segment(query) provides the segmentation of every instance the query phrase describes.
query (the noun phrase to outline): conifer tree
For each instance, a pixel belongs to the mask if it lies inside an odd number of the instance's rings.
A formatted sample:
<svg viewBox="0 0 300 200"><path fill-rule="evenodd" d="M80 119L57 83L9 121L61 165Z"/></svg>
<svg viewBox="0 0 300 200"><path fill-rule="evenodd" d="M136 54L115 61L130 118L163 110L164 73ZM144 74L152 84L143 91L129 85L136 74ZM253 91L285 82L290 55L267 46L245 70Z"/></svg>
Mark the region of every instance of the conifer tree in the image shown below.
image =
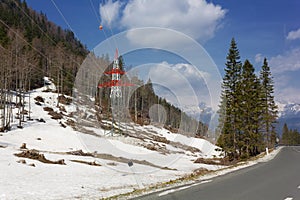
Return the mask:
<svg viewBox="0 0 300 200"><path fill-rule="evenodd" d="M270 147L274 145L276 140L275 124L276 122L278 112L277 109L274 98L274 85L270 68L268 65L267 59L265 57L263 64L260 74L260 76L262 87L262 123L266 146Z"/></svg>
<svg viewBox="0 0 300 200"><path fill-rule="evenodd" d="M239 100L240 102L238 110L239 110L239 120L240 118L239 125L239 151L242 157L247 157L252 156L257 154L260 147L261 139L260 130L259 132L260 124L260 116L261 110L259 98L260 96L260 84L259 80L255 74L255 70L252 64L247 60L246 60L243 66L242 70L240 86L239 85L240 98Z"/></svg>
<svg viewBox="0 0 300 200"><path fill-rule="evenodd" d="M239 52L236 42L235 42L234 37L231 41L229 52L227 56L227 59L225 71L225 75L223 79L222 90L221 102L220 109L220 123L222 127L220 128L221 134L217 143L225 150L226 154L234 158L236 157L236 153L238 150L238 138L237 134L238 126L237 128L238 122L238 107L239 99L238 85L240 81L241 73L241 64Z"/></svg>
<svg viewBox="0 0 300 200"><path fill-rule="evenodd" d="M270 147L274 145L276 141L275 125L277 117L277 107L274 100L274 87L271 73L266 59L265 58L259 78L256 76L254 67L247 59L242 66L238 50L234 39L232 39L227 59L224 78L223 78L220 108L218 112L219 116L219 125L217 130L220 135L217 144L225 150L225 155L231 159L247 158L247 157L256 155L264 149L264 147ZM294 133L290 133L293 131L288 131L287 135L283 137L294 138L293 141L297 141L299 136Z"/></svg>
<svg viewBox="0 0 300 200"><path fill-rule="evenodd" d="M282 143L284 144L288 144L289 142L289 131L288 127L286 123L285 122L282 130Z"/></svg>
<svg viewBox="0 0 300 200"><path fill-rule="evenodd" d="M282 144L289 145L299 145L300 143L300 135L298 131L299 130L294 129L294 130L288 128L287 124L285 123L282 130L282 138L281 140Z"/></svg>

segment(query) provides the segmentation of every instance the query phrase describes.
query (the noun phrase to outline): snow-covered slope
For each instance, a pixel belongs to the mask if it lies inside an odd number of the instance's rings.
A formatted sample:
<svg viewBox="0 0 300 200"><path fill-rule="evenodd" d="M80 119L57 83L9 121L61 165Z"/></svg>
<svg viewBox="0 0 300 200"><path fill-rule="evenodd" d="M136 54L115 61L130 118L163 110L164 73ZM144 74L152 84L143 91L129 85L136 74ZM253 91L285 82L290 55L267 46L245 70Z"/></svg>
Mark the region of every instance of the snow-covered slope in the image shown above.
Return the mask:
<svg viewBox="0 0 300 200"><path fill-rule="evenodd" d="M163 128L151 125L145 126L140 126L133 124L121 124L130 132L129 137L118 135L112 136L102 129L88 126L76 131L71 126L76 122L71 113L76 111L74 104L66 105L60 103L60 108L56 107L57 103L57 93L43 91L55 90L55 86L47 78L45 87L31 92L31 106L32 110L31 117L34 121L25 121L22 129L17 129L15 123L10 132L0 133L0 169L1 173L0 184L0 199L97 199L131 191L137 188L143 188L157 183L169 181L190 173L199 168L205 168L209 170L215 170L223 167L218 165L198 164L193 162L199 157L211 158L220 156L220 151L215 151L219 148L205 140L172 133ZM46 106L57 113L61 113L62 118L57 120L50 118L49 111L45 111ZM61 163L57 164L46 163L38 159L43 159L42 154L47 161ZM42 97L44 101L39 103L34 99L38 96ZM16 157L17 153L31 155L28 157ZM26 148L20 148L25 143ZM38 158L33 156L39 154ZM28 110L28 102L26 105Z"/></svg>

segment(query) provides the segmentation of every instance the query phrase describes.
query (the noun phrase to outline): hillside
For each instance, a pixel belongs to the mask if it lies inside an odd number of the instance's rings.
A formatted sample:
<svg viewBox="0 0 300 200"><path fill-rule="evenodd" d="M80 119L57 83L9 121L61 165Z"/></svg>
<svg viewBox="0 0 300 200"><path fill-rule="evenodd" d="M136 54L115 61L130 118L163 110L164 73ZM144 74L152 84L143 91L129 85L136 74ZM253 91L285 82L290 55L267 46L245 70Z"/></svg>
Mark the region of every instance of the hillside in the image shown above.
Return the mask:
<svg viewBox="0 0 300 200"><path fill-rule="evenodd" d="M26 198L47 199L101 198L133 191L139 188L148 188L157 184L164 184L184 177L222 168L221 160L222 156L220 148L205 140L194 135L204 137L208 126L194 119L155 94L150 80L145 83L136 77L130 78L123 76L130 82L135 82L128 100L129 121L122 121L116 122L112 115L111 101L109 97L110 89L97 89L97 85L110 78L106 76L100 76L100 71L96 69L101 65L107 66L108 71L111 67L111 61L106 57L98 57L90 53L86 49L71 31L62 28L47 20L46 15L35 11L28 7L25 1L15 0L2 0L0 4L0 156L0 170L5 172L0 180L0 198L9 199L21 199ZM81 78L77 73L81 70L85 71L86 57L92 57L92 65L96 67L94 71L89 71L85 75L89 79L80 85ZM162 106L164 112L159 114L155 106L157 102ZM74 88L74 84L82 86L84 93L78 93L78 87ZM197 131L193 131L190 127L195 127ZM124 62L120 56L120 62Z"/></svg>
<svg viewBox="0 0 300 200"><path fill-rule="evenodd" d="M1 76L0 89L6 83L6 89L18 90L20 85L26 89L41 87L43 84L42 79L45 75L53 77L58 86L58 90L71 94L74 79L78 69L88 52L82 43L75 37L73 32L69 30L64 30L47 19L45 14L36 12L27 6L26 1L16 0L2 0L0 3L0 51L1 59L0 78ZM8 80L2 76L13 77ZM20 81L19 85L16 81Z"/></svg>
<svg viewBox="0 0 300 200"><path fill-rule="evenodd" d="M11 131L0 134L0 170L5 171L0 180L0 196L6 199L34 198L38 199L47 197L48 199L67 198L101 198L132 191L138 188L146 188L158 183L168 182L198 171L215 170L225 167L217 164L218 160L205 164L205 159L219 157L220 152L217 147L205 140L173 133L161 127L152 125L142 126L135 124L122 124L122 129L130 131L128 136L116 135L110 135L107 130L96 128L81 124L77 126L75 122L76 118L72 113L76 112L76 106L68 100L73 98L65 96L60 98L60 108L56 107L58 98L55 86L49 79L45 79L47 86L31 91L30 102L26 104L25 111L30 105L32 110L31 117L33 121L26 118L22 129L17 128L17 121L13 121ZM14 108L12 112L16 113L18 109ZM194 163L199 158L201 163Z"/></svg>
<svg viewBox="0 0 300 200"><path fill-rule="evenodd" d="M80 78L78 72L85 69L86 57L93 57L93 66L105 64L108 71L112 65L108 57L97 57L88 51L74 35L71 31L65 30L49 21L43 13L38 13L27 6L26 1L14 0L5 0L0 2L0 118L0 170L5 172L0 180L0 198L11 199L33 198L38 199L47 199L102 198L133 191L139 188L148 188L157 184L164 184L184 177L222 168L220 163L221 151L218 147L203 139L193 137L197 134L202 137L208 129L206 125L188 116L180 110L155 94L150 80L146 83L136 78L127 81L135 82L134 91L128 100L129 115L132 121L123 121L118 123L112 118L109 94L111 89L97 89L97 85L110 77L100 76L100 71L89 71L86 75L89 81L82 83L84 94L78 94L78 87L73 88ZM155 107L157 101L165 110L161 120L157 115ZM198 133L190 130L191 124L198 129ZM182 118L184 118L184 126L180 127Z"/></svg>
<svg viewBox="0 0 300 200"><path fill-rule="evenodd" d="M93 57L93 62L98 62L107 66L107 70L111 69L112 65L107 57L98 57L89 53L79 40L75 38L74 33L69 30L64 30L47 19L46 15L42 13L38 13L27 6L26 1L14 0L5 0L0 2L0 58L6 62L1 62L0 77L0 106L3 110L3 113L10 113L11 108L3 102L19 103L20 104L25 101L25 95L28 90L40 87L44 85L43 78L45 76L52 77L57 87L57 92L72 95L75 79L80 67L85 67L82 63L86 57ZM165 124L168 129L177 132L181 123L181 119L184 118L186 123L181 128L184 132L196 134L200 136L205 136L207 131L207 125L193 119L176 107L156 95L153 90L151 82L145 83L137 79L127 81L136 81L139 86L129 101L129 111L134 122L142 125L149 123L150 118L148 112L151 106L157 102L163 106L167 112ZM103 77L99 81L100 77L95 77L96 81L88 90L94 90L88 95L93 96L97 93L101 95L96 96L96 105L100 106L103 112L99 119L110 119L110 109L109 88L95 92L97 82L105 81L109 80L109 77ZM7 116L3 121L0 130L10 130L10 121ZM11 99L12 92L19 92L20 99L16 102ZM23 126L21 120L23 116L20 117L19 127ZM120 58L121 68L124 63L121 56ZM189 127L198 127L196 131ZM23 108L20 108L20 115ZM101 105L97 102L102 101ZM157 118L158 123L161 123Z"/></svg>

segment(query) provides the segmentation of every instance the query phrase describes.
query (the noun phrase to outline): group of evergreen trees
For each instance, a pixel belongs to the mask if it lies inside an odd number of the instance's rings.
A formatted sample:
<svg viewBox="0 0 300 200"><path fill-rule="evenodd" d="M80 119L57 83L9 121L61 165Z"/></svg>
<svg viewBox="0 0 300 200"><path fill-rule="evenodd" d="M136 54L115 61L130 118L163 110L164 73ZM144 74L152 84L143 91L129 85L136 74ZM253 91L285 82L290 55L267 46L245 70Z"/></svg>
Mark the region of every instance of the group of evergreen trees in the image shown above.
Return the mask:
<svg viewBox="0 0 300 200"><path fill-rule="evenodd" d="M281 144L286 145L300 145L300 134L297 129L293 130L288 128L287 124L285 123L283 127L282 134Z"/></svg>
<svg viewBox="0 0 300 200"><path fill-rule="evenodd" d="M238 159L256 155L261 152L264 148L273 146L276 140L276 136L274 124L276 123L277 115L277 107L274 100L274 90L273 81L266 57L264 60L259 76L255 75L255 70L252 64L247 60L242 64L237 46L235 40L232 39L227 59L225 71L225 75L223 79L221 99L219 114L219 126L217 131L220 135L217 144L224 149L226 155L231 159Z"/></svg>

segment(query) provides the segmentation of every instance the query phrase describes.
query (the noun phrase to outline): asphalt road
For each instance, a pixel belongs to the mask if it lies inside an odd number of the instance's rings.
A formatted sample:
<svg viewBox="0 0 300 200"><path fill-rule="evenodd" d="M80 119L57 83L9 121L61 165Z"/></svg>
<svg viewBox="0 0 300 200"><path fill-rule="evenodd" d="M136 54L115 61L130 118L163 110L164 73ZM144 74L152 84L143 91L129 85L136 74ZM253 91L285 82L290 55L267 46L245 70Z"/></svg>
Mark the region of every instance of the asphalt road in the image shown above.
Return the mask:
<svg viewBox="0 0 300 200"><path fill-rule="evenodd" d="M158 199L165 200L243 200L300 200L300 147L284 147L273 160L264 163L260 163L256 165L215 178L202 183L200 182L195 186L185 186L167 190L137 198L137 199L148 200Z"/></svg>

